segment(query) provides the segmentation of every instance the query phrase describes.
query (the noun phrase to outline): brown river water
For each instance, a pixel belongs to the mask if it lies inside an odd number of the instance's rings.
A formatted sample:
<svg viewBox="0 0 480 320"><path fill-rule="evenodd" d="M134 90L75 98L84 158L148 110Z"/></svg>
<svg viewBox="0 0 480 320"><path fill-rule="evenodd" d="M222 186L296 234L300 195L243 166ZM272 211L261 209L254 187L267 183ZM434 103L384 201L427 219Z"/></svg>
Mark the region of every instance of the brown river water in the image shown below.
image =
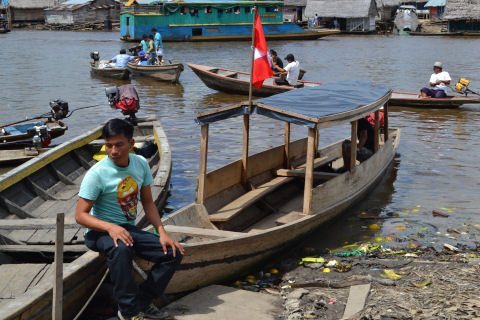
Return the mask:
<svg viewBox="0 0 480 320"><path fill-rule="evenodd" d="M400 108L391 108L391 125L402 128L401 142L397 157L387 175L372 194L327 227L319 230L306 241L305 245L321 248L327 246L331 248L342 244L395 234L399 243L417 240L428 245L440 246L445 242L472 245L479 237L480 171L480 106L465 106L457 110L427 110ZM90 52L98 49L102 59L111 59L120 49L133 46L120 41L118 33L57 32L43 31L16 31L0 36L0 124L47 112L49 101L58 98L68 101L71 109L99 104L96 108L78 111L65 121L70 129L56 142L61 142L94 127L106 119L121 115L109 108L104 92L104 87L126 83L92 77L89 70ZM282 56L292 52L306 71L305 80L328 82L351 79L364 79L388 86L398 91L416 91L427 84L433 62L441 60L455 83L460 77L471 79L473 88L480 88L480 66L478 62L480 38L408 37L390 36L336 36L314 41L273 41L268 44ZM141 98L141 114L158 114L167 133L173 153L172 195L169 200L169 209L177 209L193 201L199 154L200 128L194 122L194 113L242 101L246 97L219 93L207 88L187 66L176 86L144 79L131 79ZM249 70L249 44L245 42L225 42L221 43L165 43L165 58L177 62L219 66L240 70ZM213 169L241 157L241 120L233 119L211 126L208 167ZM283 123L255 116L251 122L251 153L283 143ZM320 144L324 145L349 134L349 127L338 127L320 131ZM388 217L377 221L357 218L364 210L367 214ZM293 126L294 138L306 137L306 128ZM448 213L448 218L433 217L431 213L433 209ZM375 222L381 228L373 232L366 227Z"/></svg>

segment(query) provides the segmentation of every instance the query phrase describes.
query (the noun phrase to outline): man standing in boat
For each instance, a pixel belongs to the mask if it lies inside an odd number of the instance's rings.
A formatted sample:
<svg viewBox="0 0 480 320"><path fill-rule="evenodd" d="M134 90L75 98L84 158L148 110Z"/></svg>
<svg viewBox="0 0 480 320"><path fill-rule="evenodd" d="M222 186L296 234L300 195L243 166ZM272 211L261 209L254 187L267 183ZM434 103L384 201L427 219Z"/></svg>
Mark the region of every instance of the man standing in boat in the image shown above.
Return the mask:
<svg viewBox="0 0 480 320"><path fill-rule="evenodd" d="M102 131L108 156L97 163L87 172L81 184L76 212L76 222L88 228L85 237L86 247L107 255L107 263L114 286L114 294L119 306L118 317L122 319L162 319L166 316L152 304L153 300L163 295L164 291L183 257L183 247L167 234L163 227L159 213L153 201L150 186L153 181L149 166L144 157L129 153L134 144L133 126L121 119L112 119L106 123ZM132 261L135 254L154 263L146 281L138 287L132 276ZM160 236L144 231L134 225L137 214L138 200L141 201L146 217L158 232Z"/></svg>
<svg viewBox="0 0 480 320"><path fill-rule="evenodd" d="M154 36L154 43L157 57L158 61L158 65L162 63L163 51L163 47L161 34L158 32L156 28L152 28L152 30L151 30Z"/></svg>
<svg viewBox="0 0 480 320"><path fill-rule="evenodd" d="M296 86L300 71L300 66L298 61L295 61L293 54L288 54L285 59L288 63L286 67L284 68L276 68L281 72L281 76L279 79L275 79L275 84L278 85Z"/></svg>
<svg viewBox="0 0 480 320"><path fill-rule="evenodd" d="M435 62L433 68L434 73L430 76L430 88L425 87L421 89L421 96L424 98L428 97L437 98L443 98L447 97L447 86L450 85L451 79L449 73L443 70L443 64L440 62Z"/></svg>

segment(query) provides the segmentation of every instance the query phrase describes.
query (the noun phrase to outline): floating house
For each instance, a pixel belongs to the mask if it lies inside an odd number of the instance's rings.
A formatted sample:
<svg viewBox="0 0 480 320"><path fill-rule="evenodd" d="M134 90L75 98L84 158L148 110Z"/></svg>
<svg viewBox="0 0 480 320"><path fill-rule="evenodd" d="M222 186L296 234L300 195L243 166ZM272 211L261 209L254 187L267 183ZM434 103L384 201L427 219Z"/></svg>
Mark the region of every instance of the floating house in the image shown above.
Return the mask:
<svg viewBox="0 0 480 320"><path fill-rule="evenodd" d="M8 0L8 6L10 17L12 23L43 23L45 20L45 9L56 5L62 2L61 1L55 0Z"/></svg>
<svg viewBox="0 0 480 320"><path fill-rule="evenodd" d="M376 31L376 17L378 13L375 0L309 0L306 9L306 16L314 16L316 13L320 19L320 24L328 28L332 28L339 29L343 32L352 33L368 33Z"/></svg>
<svg viewBox="0 0 480 320"><path fill-rule="evenodd" d="M472 32L476 33L480 32L480 0L448 0L445 7L445 11L443 17L444 20L447 20L448 24L447 24L449 32Z"/></svg>
<svg viewBox="0 0 480 320"><path fill-rule="evenodd" d="M425 7L427 0L418 0L414 1L402 1L401 4L404 5L410 5L414 7L415 7L417 16L419 18L428 18L430 13L429 9Z"/></svg>
<svg viewBox="0 0 480 320"><path fill-rule="evenodd" d="M113 0L69 0L59 5L52 8L46 9L46 23L54 25L72 25L78 23L82 23L94 21L100 21L116 19L118 20L120 15L120 2Z"/></svg>
<svg viewBox="0 0 480 320"><path fill-rule="evenodd" d="M378 11L378 16L381 22L382 21L393 21L396 11L400 5L401 1L399 0L376 0L376 3Z"/></svg>
<svg viewBox="0 0 480 320"><path fill-rule="evenodd" d="M430 19L433 20L440 20L444 12L446 3L446 0L430 0L425 4L425 8L429 9L430 14Z"/></svg>
<svg viewBox="0 0 480 320"><path fill-rule="evenodd" d="M309 39L316 39L336 32L326 31L306 31L293 22L284 22L284 1L253 1L231 0L182 0L145 2L141 0L130 0L122 7L120 15L120 25L121 39L129 41L141 39L143 34L150 34L153 26L160 32L164 41L214 41L237 40L250 40L252 35L253 16L252 14L254 6L256 6L263 25L264 32L267 39L294 39L298 40Z"/></svg>
<svg viewBox="0 0 480 320"><path fill-rule="evenodd" d="M296 23L303 21L305 9L308 0L284 0L283 14L284 20L292 22L298 22Z"/></svg>

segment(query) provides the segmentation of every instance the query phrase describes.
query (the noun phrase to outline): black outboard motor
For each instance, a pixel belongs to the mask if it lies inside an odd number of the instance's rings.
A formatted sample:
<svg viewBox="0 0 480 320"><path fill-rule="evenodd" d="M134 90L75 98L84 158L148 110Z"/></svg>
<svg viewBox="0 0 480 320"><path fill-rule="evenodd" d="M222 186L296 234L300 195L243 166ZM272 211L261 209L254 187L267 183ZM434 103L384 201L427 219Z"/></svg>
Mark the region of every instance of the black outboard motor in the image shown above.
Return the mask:
<svg viewBox="0 0 480 320"><path fill-rule="evenodd" d="M69 111L68 102L58 99L56 100L52 101L51 100L50 105L52 117L56 120L58 120L63 119L67 117Z"/></svg>
<svg viewBox="0 0 480 320"><path fill-rule="evenodd" d="M100 59L99 53L98 51L94 51L90 53L90 56L93 61L94 66L97 68L99 67L99 63Z"/></svg>

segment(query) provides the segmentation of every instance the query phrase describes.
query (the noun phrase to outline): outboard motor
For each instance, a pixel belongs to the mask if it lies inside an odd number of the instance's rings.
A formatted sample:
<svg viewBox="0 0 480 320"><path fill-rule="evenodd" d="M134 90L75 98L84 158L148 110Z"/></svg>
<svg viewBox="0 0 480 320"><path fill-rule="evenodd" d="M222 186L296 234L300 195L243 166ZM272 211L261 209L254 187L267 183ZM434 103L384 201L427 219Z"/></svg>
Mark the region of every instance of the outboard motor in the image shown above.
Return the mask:
<svg viewBox="0 0 480 320"><path fill-rule="evenodd" d="M40 126L36 126L27 130L28 134L33 136L32 139L33 146L36 148L41 147L46 147L50 144L51 140L51 137L49 133L48 134L48 129L46 125L42 125Z"/></svg>
<svg viewBox="0 0 480 320"><path fill-rule="evenodd" d="M133 121L136 117L135 115L138 111L140 107L140 103L139 99L138 94L135 88L132 84L127 84L119 87L107 87L105 90L109 103L112 109L120 109L124 115L129 116L129 120Z"/></svg>
<svg viewBox="0 0 480 320"><path fill-rule="evenodd" d="M90 53L90 56L93 61L94 66L97 68L99 67L99 63L100 59L99 53L98 51L94 51Z"/></svg>
<svg viewBox="0 0 480 320"><path fill-rule="evenodd" d="M63 119L67 117L69 111L68 102L58 99L56 100L52 101L51 100L50 105L52 117L56 120L58 120Z"/></svg>

